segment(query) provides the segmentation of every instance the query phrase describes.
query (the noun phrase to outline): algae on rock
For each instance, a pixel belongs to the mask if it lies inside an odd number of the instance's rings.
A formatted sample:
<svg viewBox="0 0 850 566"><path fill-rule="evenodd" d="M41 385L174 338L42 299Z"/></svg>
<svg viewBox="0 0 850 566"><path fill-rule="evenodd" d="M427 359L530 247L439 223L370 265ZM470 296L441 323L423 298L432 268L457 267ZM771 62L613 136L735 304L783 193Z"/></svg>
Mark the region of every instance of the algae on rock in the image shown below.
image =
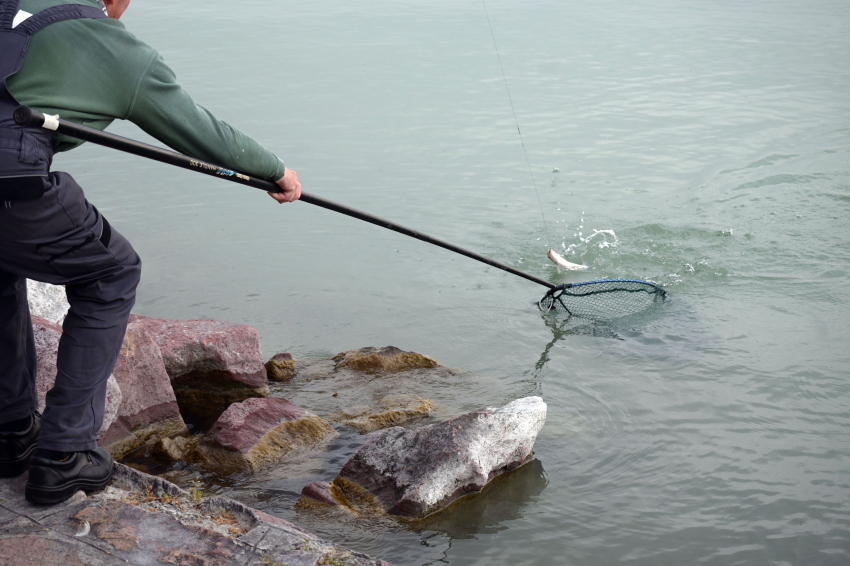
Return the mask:
<svg viewBox="0 0 850 566"><path fill-rule="evenodd" d="M352 427L364 434L392 426L398 426L410 423L430 415L435 405L432 401L422 398L417 395L393 394L382 398L373 404L350 407L327 417L329 421L341 423Z"/></svg>
<svg viewBox="0 0 850 566"><path fill-rule="evenodd" d="M451 418L487 403L494 404L503 402L502 387L491 377L446 367L426 356L412 352L404 352L394 347L367 348L339 353L331 359L295 360L296 374L287 381L269 384L273 395L281 395L310 410L329 421L348 425L365 434L389 426L408 426L417 421L431 422Z"/></svg>
<svg viewBox="0 0 850 566"><path fill-rule="evenodd" d="M254 471L264 466L278 462L291 452L315 447L336 433L332 426L318 416L313 415L279 425L270 430L258 443L245 452L223 449L205 438L199 443L194 456L209 466Z"/></svg>
<svg viewBox="0 0 850 566"><path fill-rule="evenodd" d="M337 368L346 367L362 371L383 372L394 372L415 369L425 369L434 368L441 365L431 358L414 352L407 352L392 346L378 348L369 347L337 354L333 359L336 363Z"/></svg>
<svg viewBox="0 0 850 566"><path fill-rule="evenodd" d="M268 379L274 381L286 381L295 376L297 372L296 368L296 364L291 354L287 353L281 353L272 357L265 365L268 375Z"/></svg>
<svg viewBox="0 0 850 566"><path fill-rule="evenodd" d="M279 461L292 451L312 448L337 434L332 426L321 418L283 398L254 398L230 406L198 444L193 456L207 465L255 471L261 467Z"/></svg>

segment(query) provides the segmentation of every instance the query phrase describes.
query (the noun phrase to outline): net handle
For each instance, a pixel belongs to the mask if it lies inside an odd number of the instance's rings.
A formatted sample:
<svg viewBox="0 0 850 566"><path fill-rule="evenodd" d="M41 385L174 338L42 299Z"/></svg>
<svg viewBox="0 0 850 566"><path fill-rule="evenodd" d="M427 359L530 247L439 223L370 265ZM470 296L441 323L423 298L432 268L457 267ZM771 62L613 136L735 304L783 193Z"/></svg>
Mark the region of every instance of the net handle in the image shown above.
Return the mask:
<svg viewBox="0 0 850 566"><path fill-rule="evenodd" d="M185 169L221 178L225 180L271 192L280 192L280 187L274 182L254 177L230 170L184 155L60 119L56 116L47 116L22 104L14 111L14 120L18 125L32 127L42 127L61 134ZM367 213L302 191L300 201L308 203L382 227L448 250L510 273L551 289L556 288L554 284L481 255L423 233Z"/></svg>

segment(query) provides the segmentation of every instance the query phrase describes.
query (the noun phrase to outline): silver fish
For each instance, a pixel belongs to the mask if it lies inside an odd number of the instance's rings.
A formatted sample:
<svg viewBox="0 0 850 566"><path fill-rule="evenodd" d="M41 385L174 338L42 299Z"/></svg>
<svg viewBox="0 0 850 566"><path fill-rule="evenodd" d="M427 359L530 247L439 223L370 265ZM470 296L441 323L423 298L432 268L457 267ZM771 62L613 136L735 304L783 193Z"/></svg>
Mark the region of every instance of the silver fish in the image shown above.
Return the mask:
<svg viewBox="0 0 850 566"><path fill-rule="evenodd" d="M569 262L550 248L547 254L548 258L556 265L559 273L565 270L577 271L578 270L584 270L588 269L588 266L573 263Z"/></svg>

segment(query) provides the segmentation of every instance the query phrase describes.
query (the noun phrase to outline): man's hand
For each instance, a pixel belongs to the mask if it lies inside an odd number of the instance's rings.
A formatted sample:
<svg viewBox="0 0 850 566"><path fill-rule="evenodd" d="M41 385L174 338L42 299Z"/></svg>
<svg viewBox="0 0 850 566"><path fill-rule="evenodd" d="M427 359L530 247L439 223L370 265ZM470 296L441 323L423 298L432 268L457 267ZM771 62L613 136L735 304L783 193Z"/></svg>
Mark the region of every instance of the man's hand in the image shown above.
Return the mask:
<svg viewBox="0 0 850 566"><path fill-rule="evenodd" d="M284 176L276 182L281 188L283 192L268 192L270 196L280 203L292 202L299 199L301 195L301 185L295 171L285 168Z"/></svg>

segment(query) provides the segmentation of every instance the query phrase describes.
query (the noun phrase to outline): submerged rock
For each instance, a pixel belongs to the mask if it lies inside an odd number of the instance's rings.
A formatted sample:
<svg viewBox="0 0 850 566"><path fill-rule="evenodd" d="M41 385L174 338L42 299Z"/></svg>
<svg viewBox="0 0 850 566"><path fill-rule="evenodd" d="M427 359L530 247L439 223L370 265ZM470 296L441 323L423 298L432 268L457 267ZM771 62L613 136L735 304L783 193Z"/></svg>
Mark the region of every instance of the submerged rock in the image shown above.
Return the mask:
<svg viewBox="0 0 850 566"><path fill-rule="evenodd" d="M180 460L187 461L191 461L200 439L198 436L178 436L174 437L168 437L158 440L154 447L153 453L162 458L178 461Z"/></svg>
<svg viewBox="0 0 850 566"><path fill-rule="evenodd" d="M371 347L339 353L333 358L337 368L350 368L362 371L389 372L412 370L413 369L434 368L440 365L432 358L413 352L407 352L392 346L378 348Z"/></svg>
<svg viewBox="0 0 850 566"><path fill-rule="evenodd" d="M517 468L529 460L536 437L545 422L546 404L538 397L525 397L500 408L483 408L442 423L425 426L413 431L395 427L372 433L363 445L345 465L328 490L335 501L354 511L371 512L377 509L388 514L411 517L423 517L438 510L464 495L479 491L497 475ZM313 490L301 495L311 499Z"/></svg>
<svg viewBox="0 0 850 566"><path fill-rule="evenodd" d="M210 465L251 470L255 470L265 465L279 461L291 451L315 446L337 434L329 423L283 398L253 398L230 406L200 442L196 452L197 458Z"/></svg>
<svg viewBox="0 0 850 566"><path fill-rule="evenodd" d="M301 496L296 502L297 507L308 508L318 504L327 505L333 507L339 507L340 503L331 492L331 483L320 481L315 481L303 487Z"/></svg>
<svg viewBox="0 0 850 566"><path fill-rule="evenodd" d="M285 381L290 379L296 375L297 371L295 362L291 353L279 353L272 357L265 365L268 375L268 379L275 381Z"/></svg>
<svg viewBox="0 0 850 566"><path fill-rule="evenodd" d="M280 395L330 421L350 425L365 434L381 428L409 424L421 419L433 422L449 419L487 404L497 404L503 397L504 385L490 376L468 372L441 365L432 359L412 352L403 352L396 347L368 348L338 354L331 359L295 360L296 374L284 382L271 383L270 387L275 395ZM387 359L396 361L385 364Z"/></svg>
<svg viewBox="0 0 850 566"><path fill-rule="evenodd" d="M36 385L38 400L38 410L43 413L45 406L46 393L54 386L57 373L57 360L59 343L62 333L62 328L57 324L36 316L31 316L35 340L38 366L36 380ZM107 383L106 403L103 423L97 435L99 440L104 436L118 417L123 395L114 374L109 376Z"/></svg>
<svg viewBox="0 0 850 566"><path fill-rule="evenodd" d="M429 416L435 405L432 401L422 398L417 395L401 394L391 394L380 399L371 405L361 405L347 408L338 413L328 416L328 420L348 425L363 433L367 433L392 426L397 426L410 423L425 417Z"/></svg>
<svg viewBox="0 0 850 566"><path fill-rule="evenodd" d="M181 321L158 319L131 315L131 321L145 328L153 337L159 349L179 405L185 413L205 419L215 419L230 405L251 398L268 396L267 375L260 347L259 333L256 328L222 321L204 320Z"/></svg>

